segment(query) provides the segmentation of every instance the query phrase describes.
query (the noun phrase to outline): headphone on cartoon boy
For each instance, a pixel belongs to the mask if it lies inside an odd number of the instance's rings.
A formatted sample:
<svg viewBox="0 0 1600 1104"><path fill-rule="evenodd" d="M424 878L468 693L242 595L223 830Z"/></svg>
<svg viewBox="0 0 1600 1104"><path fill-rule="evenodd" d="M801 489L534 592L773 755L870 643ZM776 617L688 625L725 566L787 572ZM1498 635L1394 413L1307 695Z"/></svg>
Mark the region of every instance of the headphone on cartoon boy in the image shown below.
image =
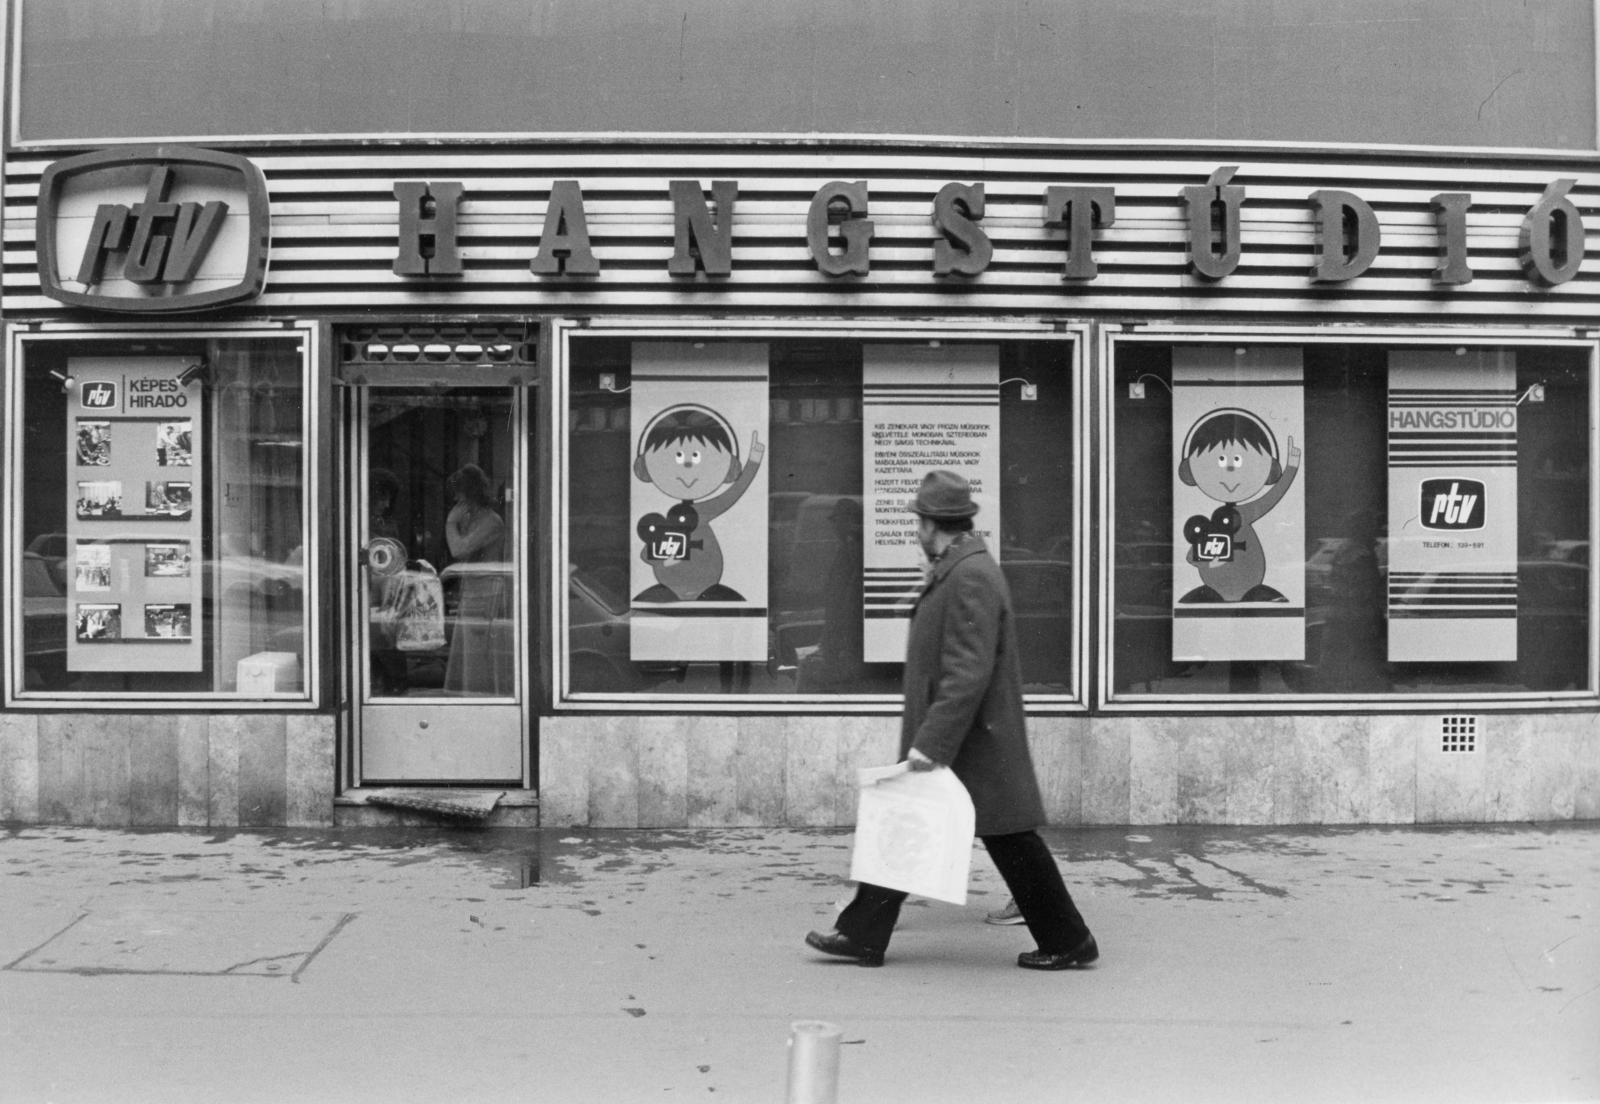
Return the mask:
<svg viewBox="0 0 1600 1104"><path fill-rule="evenodd" d="M1198 485L1189 462L1190 446L1195 433L1200 426L1221 415L1235 415L1249 420L1257 425L1263 432L1271 446L1271 467L1266 480L1267 485L1275 484L1281 479L1283 471L1278 458L1278 447L1275 436L1268 425L1258 416L1241 408L1219 408L1208 413L1195 421L1185 438L1180 454L1180 461L1177 473L1182 482L1190 487Z"/></svg>
<svg viewBox="0 0 1600 1104"><path fill-rule="evenodd" d="M732 445L733 453L724 483L735 481L741 473L742 467L739 457L739 440L731 424L721 415L711 408L699 404L683 403L666 408L651 418L639 435L633 472L638 479L645 482L651 482L644 456L645 444L656 425L665 418L671 415L688 411L694 411L705 415L717 422L726 433Z"/></svg>

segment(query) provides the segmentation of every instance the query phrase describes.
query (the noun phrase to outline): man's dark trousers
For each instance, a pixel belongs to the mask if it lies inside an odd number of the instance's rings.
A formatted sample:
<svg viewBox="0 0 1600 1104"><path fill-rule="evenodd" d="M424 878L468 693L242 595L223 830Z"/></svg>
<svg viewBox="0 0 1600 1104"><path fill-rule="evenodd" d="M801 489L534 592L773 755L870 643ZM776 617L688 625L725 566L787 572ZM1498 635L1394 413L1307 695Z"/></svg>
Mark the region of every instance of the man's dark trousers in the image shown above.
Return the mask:
<svg viewBox="0 0 1600 1104"><path fill-rule="evenodd" d="M1041 952L1063 955L1077 948L1090 932L1073 902L1047 846L1034 829L1016 833L982 837L983 842L1017 904ZM862 882L853 900L839 916L835 928L866 950L881 952L887 948L906 893Z"/></svg>

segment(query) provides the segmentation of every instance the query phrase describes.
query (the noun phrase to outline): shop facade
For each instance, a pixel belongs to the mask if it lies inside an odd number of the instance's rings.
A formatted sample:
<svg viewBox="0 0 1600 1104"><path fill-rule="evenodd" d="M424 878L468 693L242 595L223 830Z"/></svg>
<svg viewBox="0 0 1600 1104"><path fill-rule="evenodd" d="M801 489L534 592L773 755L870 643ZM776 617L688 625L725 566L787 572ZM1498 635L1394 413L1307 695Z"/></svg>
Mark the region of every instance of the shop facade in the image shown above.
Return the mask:
<svg viewBox="0 0 1600 1104"><path fill-rule="evenodd" d="M13 131L4 166L4 626L0 821L224 826L393 823L393 790L500 799L490 823L640 827L850 824L855 770L895 756L903 633L921 574L904 501L933 466L968 475L1015 600L1034 754L1054 823L1419 823L1582 819L1600 815L1600 597L1591 580L1600 361L1600 164L1593 153L1198 142L657 136L24 141Z"/></svg>

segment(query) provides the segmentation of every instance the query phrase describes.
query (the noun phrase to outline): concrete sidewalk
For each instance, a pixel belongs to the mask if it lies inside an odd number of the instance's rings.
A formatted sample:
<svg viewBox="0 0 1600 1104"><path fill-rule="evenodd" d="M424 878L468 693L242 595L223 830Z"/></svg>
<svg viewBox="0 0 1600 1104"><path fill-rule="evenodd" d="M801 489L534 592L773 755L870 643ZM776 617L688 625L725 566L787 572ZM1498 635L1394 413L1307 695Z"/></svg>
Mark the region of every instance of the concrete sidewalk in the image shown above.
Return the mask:
<svg viewBox="0 0 1600 1104"><path fill-rule="evenodd" d="M1540 1101L1600 1099L1600 824L1542 828L1279 830L1214 828L1053 830L1046 834L1103 951L1095 968L1051 974L1017 970L1014 955L1032 945L1025 929L980 922L1006 896L987 858L976 856L972 904L908 906L883 970L818 957L800 942L807 928L827 928L846 887L850 834L833 831L578 832L368 831L224 834L27 828L0 835L0 1100L36 1102L547 1101L783 1101L789 1022L820 1017L844 1028L840 1102L1285 1101Z"/></svg>

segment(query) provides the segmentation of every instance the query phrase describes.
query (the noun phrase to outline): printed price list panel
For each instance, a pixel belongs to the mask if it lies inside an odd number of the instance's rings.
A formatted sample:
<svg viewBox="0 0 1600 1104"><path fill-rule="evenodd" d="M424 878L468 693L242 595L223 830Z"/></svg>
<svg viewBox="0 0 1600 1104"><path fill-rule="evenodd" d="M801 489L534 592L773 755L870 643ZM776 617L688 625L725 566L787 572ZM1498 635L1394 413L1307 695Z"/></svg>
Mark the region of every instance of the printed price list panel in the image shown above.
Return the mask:
<svg viewBox="0 0 1600 1104"><path fill-rule="evenodd" d="M202 502L200 472L203 391L191 358L153 357L145 358L79 358L69 361L69 374L78 385L68 404L66 431L71 470L67 488L68 670L79 672L197 672L202 669L203 645L198 628L202 597Z"/></svg>

